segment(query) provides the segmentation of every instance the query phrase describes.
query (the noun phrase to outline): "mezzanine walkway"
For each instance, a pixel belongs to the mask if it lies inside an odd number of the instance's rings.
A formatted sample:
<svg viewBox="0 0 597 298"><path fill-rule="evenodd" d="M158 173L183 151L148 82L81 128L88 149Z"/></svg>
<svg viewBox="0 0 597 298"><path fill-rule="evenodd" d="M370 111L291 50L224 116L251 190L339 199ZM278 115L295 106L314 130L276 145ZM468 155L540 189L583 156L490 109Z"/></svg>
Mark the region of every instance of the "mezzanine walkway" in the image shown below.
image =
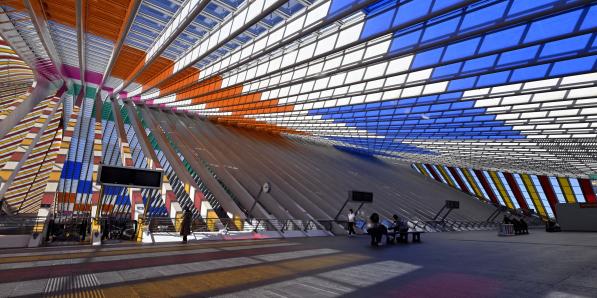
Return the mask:
<svg viewBox="0 0 597 298"><path fill-rule="evenodd" d="M204 296L258 297L537 297L597 296L597 234L581 233L560 233L550 234L533 229L531 235L502 238L490 232L443 233L425 234L421 244L383 246L376 249L368 247L368 238L364 236L349 239L344 237L246 241L198 242L182 245L134 246L118 245L100 247L62 247L0 251L0 296L135 297Z"/></svg>

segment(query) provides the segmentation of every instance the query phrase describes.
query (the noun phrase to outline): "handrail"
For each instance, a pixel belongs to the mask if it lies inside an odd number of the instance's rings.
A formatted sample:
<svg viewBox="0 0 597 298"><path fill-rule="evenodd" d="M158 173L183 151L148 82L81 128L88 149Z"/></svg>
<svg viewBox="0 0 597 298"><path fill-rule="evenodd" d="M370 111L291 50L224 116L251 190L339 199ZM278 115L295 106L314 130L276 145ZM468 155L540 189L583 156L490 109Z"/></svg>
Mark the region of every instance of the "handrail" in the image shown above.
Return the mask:
<svg viewBox="0 0 597 298"><path fill-rule="evenodd" d="M305 232L311 230L317 230L326 229L317 220L283 219L259 218L252 218L243 222L240 230L248 232L271 231L278 231L283 233L287 231L301 231ZM234 221L230 219L215 218L202 218L202 220L193 220L191 226L191 231L206 232L226 232L230 231L229 227L235 225ZM181 218L159 217L153 217L148 220L148 228L150 232L172 232L179 231L182 220ZM220 226L217 225L220 221Z"/></svg>
<svg viewBox="0 0 597 298"><path fill-rule="evenodd" d="M320 219L306 219L308 220L292 219L252 218L242 222L239 231L252 232L274 231L284 233L290 231L298 231L307 232L311 230L318 230L333 231L334 224L340 225L346 228L347 220ZM434 231L452 231L495 228L497 223L493 222L479 221L452 221L448 220L440 221L413 219L406 222L410 228L415 230ZM61 221L59 217L15 216L2 216L0 219L0 234L31 233L36 224L47 219L53 219L57 223L66 223L77 224L81 220L87 217L69 219L67 222ZM227 232L231 231L230 227L234 225L236 231L236 224L233 219L224 219L216 217L209 218L194 218L191 225L191 230L195 232ZM182 223L182 218L158 217L149 217L145 223L147 228L150 232L157 233L163 232L168 233L174 233L180 231L180 226ZM357 220L364 220L361 217Z"/></svg>
<svg viewBox="0 0 597 298"><path fill-rule="evenodd" d="M39 222L44 222L49 218L45 217L40 217L36 215L31 216L27 215L25 216L0 216L0 235L16 235L29 234L33 233L36 226Z"/></svg>

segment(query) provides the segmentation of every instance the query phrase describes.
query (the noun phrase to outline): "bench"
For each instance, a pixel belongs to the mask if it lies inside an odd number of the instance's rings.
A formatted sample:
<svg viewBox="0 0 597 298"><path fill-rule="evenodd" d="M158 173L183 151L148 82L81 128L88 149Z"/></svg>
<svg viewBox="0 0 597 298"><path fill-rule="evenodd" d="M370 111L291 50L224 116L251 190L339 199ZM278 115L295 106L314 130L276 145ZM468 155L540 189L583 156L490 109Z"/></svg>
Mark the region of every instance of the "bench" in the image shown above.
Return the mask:
<svg viewBox="0 0 597 298"><path fill-rule="evenodd" d="M398 242L407 243L408 243L408 234L412 235L412 242L421 242L421 234L426 232L424 231L395 231L393 232L388 232L388 236L392 235L394 241ZM398 238L396 237L398 234Z"/></svg>
<svg viewBox="0 0 597 298"><path fill-rule="evenodd" d="M499 236L512 236L525 234L529 234L527 226L518 226L518 227L513 224L505 224L501 223L503 224L499 224L498 233Z"/></svg>
<svg viewBox="0 0 597 298"><path fill-rule="evenodd" d="M498 235L501 236L513 236L515 235L514 230L514 225L512 224L500 224L499 227Z"/></svg>

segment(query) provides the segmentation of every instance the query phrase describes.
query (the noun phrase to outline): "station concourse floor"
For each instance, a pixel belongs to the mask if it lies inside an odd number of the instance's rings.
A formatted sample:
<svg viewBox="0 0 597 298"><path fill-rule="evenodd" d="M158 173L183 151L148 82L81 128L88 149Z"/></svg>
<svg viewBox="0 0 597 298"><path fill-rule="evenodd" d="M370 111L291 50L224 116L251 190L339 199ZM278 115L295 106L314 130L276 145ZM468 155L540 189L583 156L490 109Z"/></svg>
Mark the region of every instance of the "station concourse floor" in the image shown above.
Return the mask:
<svg viewBox="0 0 597 298"><path fill-rule="evenodd" d="M61 297L351 297L597 297L597 233L546 233L541 230L532 230L530 235L498 237L495 231L440 233L426 233L421 244L398 244L372 248L366 235L355 237L298 238L279 240L260 240L193 242L186 245L178 244L144 246L128 245L111 245L98 248L87 246L0 250L0 296Z"/></svg>

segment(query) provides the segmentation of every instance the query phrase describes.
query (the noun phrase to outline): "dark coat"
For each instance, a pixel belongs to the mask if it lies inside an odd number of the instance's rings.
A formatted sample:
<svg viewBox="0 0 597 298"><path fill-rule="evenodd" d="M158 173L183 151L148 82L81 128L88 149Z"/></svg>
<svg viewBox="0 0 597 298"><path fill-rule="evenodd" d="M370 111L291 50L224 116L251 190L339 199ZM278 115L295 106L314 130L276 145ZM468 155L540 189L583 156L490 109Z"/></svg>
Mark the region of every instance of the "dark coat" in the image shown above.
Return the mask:
<svg viewBox="0 0 597 298"><path fill-rule="evenodd" d="M184 216L183 214L183 219L181 225L180 235L182 236L186 236L190 234L191 234L191 230L192 214L189 212L185 212Z"/></svg>

